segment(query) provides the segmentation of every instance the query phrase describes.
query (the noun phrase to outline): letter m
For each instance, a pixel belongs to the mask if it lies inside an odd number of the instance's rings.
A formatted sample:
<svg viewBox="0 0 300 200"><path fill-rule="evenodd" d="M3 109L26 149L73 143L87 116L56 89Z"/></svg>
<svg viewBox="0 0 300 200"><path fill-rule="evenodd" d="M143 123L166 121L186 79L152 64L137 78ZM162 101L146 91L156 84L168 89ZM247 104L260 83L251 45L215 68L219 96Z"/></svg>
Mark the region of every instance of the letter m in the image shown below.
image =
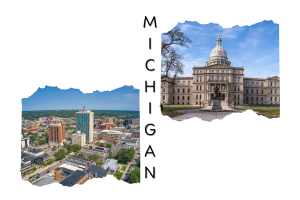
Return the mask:
<svg viewBox="0 0 300 200"><path fill-rule="evenodd" d="M155 16L153 17L151 23L149 21L147 17L148 16L145 16L144 23L144 28L146 28L146 21L150 27L154 21L155 28L157 28L156 20Z"/></svg>

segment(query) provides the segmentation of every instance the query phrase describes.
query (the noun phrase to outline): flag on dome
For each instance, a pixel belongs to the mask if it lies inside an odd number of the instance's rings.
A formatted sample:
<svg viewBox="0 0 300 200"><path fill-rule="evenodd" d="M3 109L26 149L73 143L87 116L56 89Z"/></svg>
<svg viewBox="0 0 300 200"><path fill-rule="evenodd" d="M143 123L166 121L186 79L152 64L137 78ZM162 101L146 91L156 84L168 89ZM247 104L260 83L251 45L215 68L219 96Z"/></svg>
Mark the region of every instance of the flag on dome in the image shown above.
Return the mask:
<svg viewBox="0 0 300 200"><path fill-rule="evenodd" d="M220 56L223 52L224 51L218 51L218 52Z"/></svg>

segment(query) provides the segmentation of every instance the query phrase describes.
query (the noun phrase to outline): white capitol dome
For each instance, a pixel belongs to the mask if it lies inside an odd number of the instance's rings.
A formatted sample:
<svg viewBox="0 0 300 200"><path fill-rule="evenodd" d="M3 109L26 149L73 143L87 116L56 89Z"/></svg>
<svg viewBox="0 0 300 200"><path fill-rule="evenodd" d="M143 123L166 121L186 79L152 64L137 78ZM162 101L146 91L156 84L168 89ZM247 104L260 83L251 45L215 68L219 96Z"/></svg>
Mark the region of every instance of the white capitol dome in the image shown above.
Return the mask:
<svg viewBox="0 0 300 200"><path fill-rule="evenodd" d="M209 62L208 60L206 63L208 65L221 64L223 65L230 66L231 62L228 61L227 54L226 50L221 46L221 43L222 41L219 34L217 39L216 42L216 47L214 47L210 54Z"/></svg>

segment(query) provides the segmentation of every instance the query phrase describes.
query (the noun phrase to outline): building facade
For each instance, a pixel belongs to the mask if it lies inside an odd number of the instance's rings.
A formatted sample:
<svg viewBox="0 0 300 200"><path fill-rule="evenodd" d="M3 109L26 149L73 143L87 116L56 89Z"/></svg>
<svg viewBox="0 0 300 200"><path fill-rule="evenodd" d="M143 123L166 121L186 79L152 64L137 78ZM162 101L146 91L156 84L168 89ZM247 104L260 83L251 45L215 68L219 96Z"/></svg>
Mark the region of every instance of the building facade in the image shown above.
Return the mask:
<svg viewBox="0 0 300 200"><path fill-rule="evenodd" d="M65 134L65 125L63 124L57 123L55 124L51 124L49 127L49 131L48 129L49 135L49 145L62 145L63 141L67 140L66 139Z"/></svg>
<svg viewBox="0 0 300 200"><path fill-rule="evenodd" d="M162 77L161 88L161 104L178 105L204 105L208 105L213 100L214 94L214 88L218 86L221 93L222 100L230 104L234 104L238 106L245 104L257 104L280 105L280 78L276 76L265 78L248 78L244 77L244 67L233 67L227 57L227 53L221 45L222 40L219 35L216 41L217 43L215 48L211 51L209 60L207 61L205 66L193 66L193 73L191 77L176 77L174 80L168 77Z"/></svg>
<svg viewBox="0 0 300 200"><path fill-rule="evenodd" d="M77 144L81 146L82 148L86 143L86 134L82 133L79 131L76 132L78 133L72 134L71 138L72 136L72 144Z"/></svg>
<svg viewBox="0 0 300 200"><path fill-rule="evenodd" d="M93 128L94 116L94 112L89 111L91 110L86 110L84 107L84 109L78 112L76 112L76 129L81 132L86 134L86 142L91 143L93 140Z"/></svg>

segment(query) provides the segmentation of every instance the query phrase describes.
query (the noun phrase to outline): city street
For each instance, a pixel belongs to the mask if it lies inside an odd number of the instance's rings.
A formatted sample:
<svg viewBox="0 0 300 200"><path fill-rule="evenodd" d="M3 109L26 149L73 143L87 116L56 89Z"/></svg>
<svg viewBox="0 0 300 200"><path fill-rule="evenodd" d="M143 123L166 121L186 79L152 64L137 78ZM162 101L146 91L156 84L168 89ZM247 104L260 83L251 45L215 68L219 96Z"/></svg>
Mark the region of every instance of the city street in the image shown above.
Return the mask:
<svg viewBox="0 0 300 200"><path fill-rule="evenodd" d="M63 164L64 164L64 162L66 161L62 160L61 161L54 163L54 165L50 167L46 167L42 169L44 170L40 171L37 170L35 173L27 175L26 177L23 177L23 180L27 181L27 180L32 180L37 178L35 177L40 177L40 178L44 177L47 173L47 171L50 171L51 174L54 174L54 169L59 166ZM39 176L36 176L36 174L39 174ZM29 178L29 177L33 177L30 179Z"/></svg>

